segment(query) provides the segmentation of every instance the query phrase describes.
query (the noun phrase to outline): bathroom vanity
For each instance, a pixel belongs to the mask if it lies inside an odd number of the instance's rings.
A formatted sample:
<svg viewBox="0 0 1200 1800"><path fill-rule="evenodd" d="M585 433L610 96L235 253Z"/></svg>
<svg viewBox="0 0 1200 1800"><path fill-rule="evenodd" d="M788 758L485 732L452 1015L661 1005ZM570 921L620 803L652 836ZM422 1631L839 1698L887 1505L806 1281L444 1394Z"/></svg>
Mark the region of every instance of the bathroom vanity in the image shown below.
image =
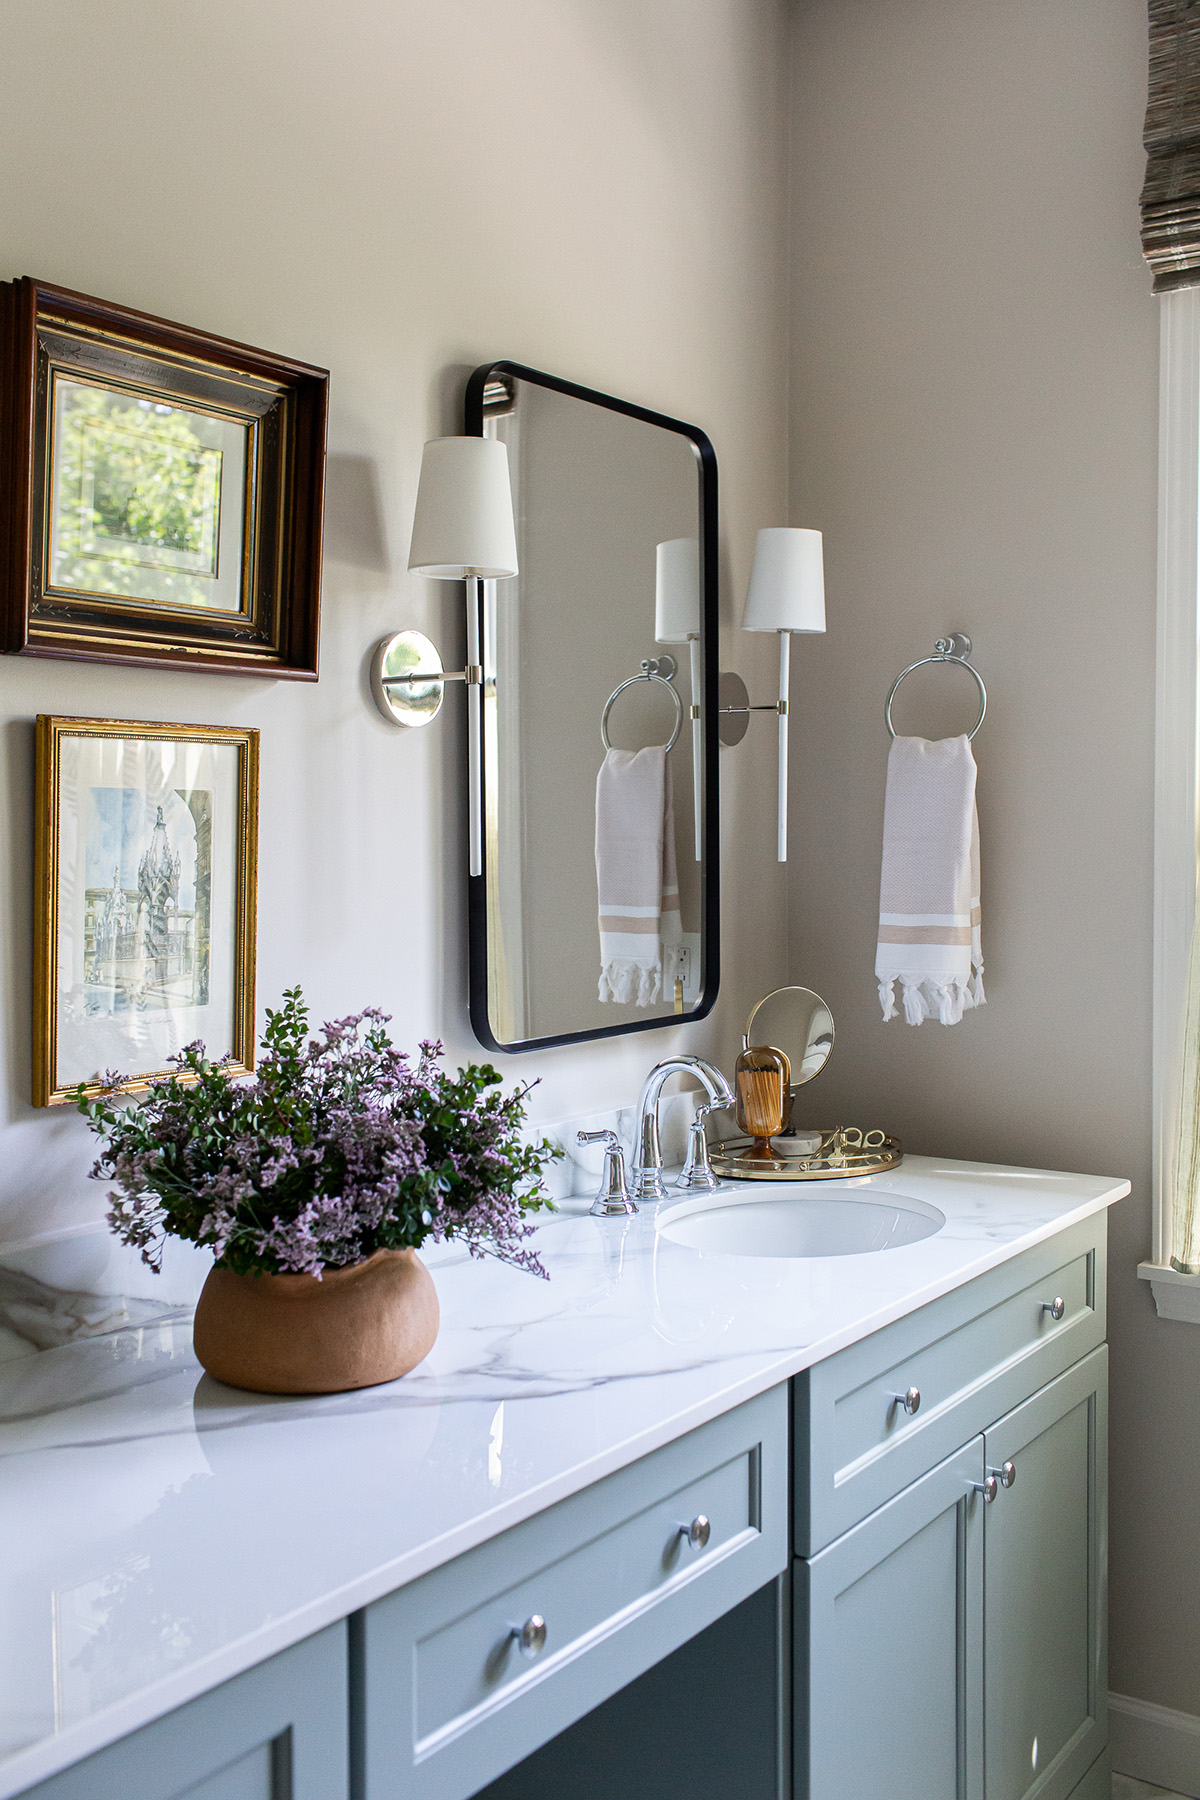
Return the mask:
<svg viewBox="0 0 1200 1800"><path fill-rule="evenodd" d="M549 1283L443 1251L431 1257L445 1323L432 1359L400 1384L300 1402L237 1394L197 1376L184 1320L166 1318L6 1366L0 1530L11 1548L0 1615L0 1799L128 1800L465 1800L487 1788L550 1800L575 1760L599 1792L640 1792L626 1772L673 1693L704 1766L739 1770L738 1800L1097 1800L1105 1791L1105 1213L1127 1182L910 1157L897 1171L841 1190L845 1207L912 1203L946 1222L920 1240L859 1254L779 1257L735 1253L741 1195L720 1194L726 1247L702 1250L676 1239L696 1202L648 1207L629 1220L561 1213L539 1236ZM595 1780L609 1730L611 1781ZM670 1800L669 1778L644 1788ZM739 1705L719 1702L742 1679Z"/></svg>

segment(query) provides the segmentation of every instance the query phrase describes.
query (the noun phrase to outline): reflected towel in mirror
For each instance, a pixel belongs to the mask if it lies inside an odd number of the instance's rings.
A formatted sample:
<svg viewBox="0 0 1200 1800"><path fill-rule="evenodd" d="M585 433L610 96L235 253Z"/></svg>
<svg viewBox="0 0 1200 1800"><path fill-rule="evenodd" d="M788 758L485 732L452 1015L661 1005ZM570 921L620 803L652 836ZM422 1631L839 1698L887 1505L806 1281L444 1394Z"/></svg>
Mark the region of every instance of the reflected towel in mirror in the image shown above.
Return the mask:
<svg viewBox="0 0 1200 1800"><path fill-rule="evenodd" d="M960 1021L964 1011L983 1004L978 824L976 806L977 766L966 734L938 741L896 736L891 745L887 770L876 974L885 1021L897 1016L894 987L900 981L906 1022L917 1026L928 1018L949 1025Z"/></svg>
<svg viewBox="0 0 1200 1800"><path fill-rule="evenodd" d="M636 751L607 750L596 781L596 848L601 966L598 999L648 1007L671 993L679 968L682 939L670 764L664 746L648 746Z"/></svg>

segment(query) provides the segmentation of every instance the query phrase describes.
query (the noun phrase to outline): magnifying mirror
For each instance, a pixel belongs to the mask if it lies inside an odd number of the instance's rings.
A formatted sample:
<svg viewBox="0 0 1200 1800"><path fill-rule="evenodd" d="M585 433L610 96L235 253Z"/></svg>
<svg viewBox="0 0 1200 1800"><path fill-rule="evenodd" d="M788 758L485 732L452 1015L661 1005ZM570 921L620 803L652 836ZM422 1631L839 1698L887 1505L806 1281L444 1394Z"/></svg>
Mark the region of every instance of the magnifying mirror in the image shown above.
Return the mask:
<svg viewBox="0 0 1200 1800"><path fill-rule="evenodd" d="M785 986L771 992L758 1003L749 1017L743 1042L746 1047L766 1043L784 1052L790 1064L792 1090L810 1081L825 1067L833 1049L835 1034L831 1012L821 996L803 986Z"/></svg>

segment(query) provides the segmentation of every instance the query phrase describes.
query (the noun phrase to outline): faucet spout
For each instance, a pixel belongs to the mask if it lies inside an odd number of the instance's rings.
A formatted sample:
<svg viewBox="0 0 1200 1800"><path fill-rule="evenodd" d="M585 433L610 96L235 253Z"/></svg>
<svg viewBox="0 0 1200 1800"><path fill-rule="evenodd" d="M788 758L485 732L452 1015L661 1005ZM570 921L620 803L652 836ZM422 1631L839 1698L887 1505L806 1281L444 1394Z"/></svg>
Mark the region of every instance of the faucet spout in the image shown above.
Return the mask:
<svg viewBox="0 0 1200 1800"><path fill-rule="evenodd" d="M734 1105L734 1096L724 1075L705 1059L689 1054L675 1054L656 1064L645 1080L640 1097L637 1136L637 1152L632 1172L634 1195L640 1199L664 1199L668 1195L662 1172L663 1167L658 1115L659 1099L666 1081L673 1073L689 1073L704 1087L710 1106L725 1107Z"/></svg>

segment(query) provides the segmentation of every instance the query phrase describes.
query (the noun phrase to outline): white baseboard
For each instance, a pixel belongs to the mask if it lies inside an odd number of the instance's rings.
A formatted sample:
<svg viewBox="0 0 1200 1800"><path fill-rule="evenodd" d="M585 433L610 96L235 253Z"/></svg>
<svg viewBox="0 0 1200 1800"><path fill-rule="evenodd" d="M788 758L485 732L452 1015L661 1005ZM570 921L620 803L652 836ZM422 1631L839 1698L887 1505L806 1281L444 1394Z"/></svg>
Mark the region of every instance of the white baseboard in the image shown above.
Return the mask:
<svg viewBox="0 0 1200 1800"><path fill-rule="evenodd" d="M1121 1694L1109 1693L1109 1743L1113 1770L1193 1800L1200 1800L1200 1717Z"/></svg>

